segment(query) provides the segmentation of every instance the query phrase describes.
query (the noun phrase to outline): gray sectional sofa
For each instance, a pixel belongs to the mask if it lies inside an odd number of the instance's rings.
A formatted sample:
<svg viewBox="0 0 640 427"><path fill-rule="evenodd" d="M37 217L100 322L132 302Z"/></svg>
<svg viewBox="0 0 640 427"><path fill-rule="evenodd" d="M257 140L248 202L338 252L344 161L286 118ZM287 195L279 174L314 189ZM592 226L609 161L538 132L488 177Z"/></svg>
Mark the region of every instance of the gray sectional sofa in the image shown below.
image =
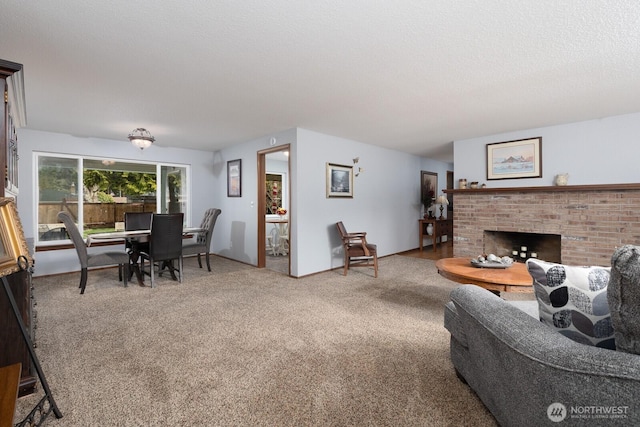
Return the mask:
<svg viewBox="0 0 640 427"><path fill-rule="evenodd" d="M502 426L569 426L578 425L585 426L640 425L640 355L632 354L581 344L566 337L539 321L537 316L538 306L536 301L506 301L486 290L474 285L462 285L451 292L451 300L445 307L444 325L451 332L450 349L451 361L460 378L470 386Z"/></svg>

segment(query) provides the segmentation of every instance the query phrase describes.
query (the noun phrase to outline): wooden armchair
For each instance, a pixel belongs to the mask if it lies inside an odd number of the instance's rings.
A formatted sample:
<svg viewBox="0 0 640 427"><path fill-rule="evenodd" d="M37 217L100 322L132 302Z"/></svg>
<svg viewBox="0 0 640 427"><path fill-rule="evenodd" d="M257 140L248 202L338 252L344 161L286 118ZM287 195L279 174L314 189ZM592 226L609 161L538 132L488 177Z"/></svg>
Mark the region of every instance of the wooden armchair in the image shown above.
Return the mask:
<svg viewBox="0 0 640 427"><path fill-rule="evenodd" d="M348 233L342 222L338 222L336 225L339 233L342 240L344 256L344 271L343 273L346 277L349 267L374 267L375 278L379 277L378 276L377 248L375 244L368 243L366 239L366 232L362 232Z"/></svg>

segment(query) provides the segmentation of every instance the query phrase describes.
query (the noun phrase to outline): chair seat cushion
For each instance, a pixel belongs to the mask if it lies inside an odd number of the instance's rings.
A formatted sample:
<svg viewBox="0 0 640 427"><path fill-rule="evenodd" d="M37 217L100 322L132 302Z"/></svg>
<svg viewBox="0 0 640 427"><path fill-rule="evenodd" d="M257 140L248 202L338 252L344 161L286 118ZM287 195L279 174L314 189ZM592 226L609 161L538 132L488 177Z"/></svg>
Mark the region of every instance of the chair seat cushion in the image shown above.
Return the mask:
<svg viewBox="0 0 640 427"><path fill-rule="evenodd" d="M185 255L192 255L196 254L205 253L207 252L207 248L204 244L196 243L188 243L183 245L182 250L182 254Z"/></svg>
<svg viewBox="0 0 640 427"><path fill-rule="evenodd" d="M349 255L353 257L363 256L367 256L364 251L361 245L354 245L349 247ZM376 254L377 248L375 244L367 244L366 246L369 251L371 257L375 254Z"/></svg>
<svg viewBox="0 0 640 427"><path fill-rule="evenodd" d="M111 265L122 264L127 264L129 261L129 255L124 252L105 252L107 253L93 254L88 256L87 265L88 267L97 266Z"/></svg>

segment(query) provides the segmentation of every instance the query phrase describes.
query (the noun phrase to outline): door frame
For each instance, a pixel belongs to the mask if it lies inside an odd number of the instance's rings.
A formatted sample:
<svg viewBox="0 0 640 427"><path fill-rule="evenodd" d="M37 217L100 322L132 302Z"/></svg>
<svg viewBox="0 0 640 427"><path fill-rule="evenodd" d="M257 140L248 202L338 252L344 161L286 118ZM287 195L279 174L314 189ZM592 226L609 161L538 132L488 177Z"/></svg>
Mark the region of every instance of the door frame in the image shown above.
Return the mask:
<svg viewBox="0 0 640 427"><path fill-rule="evenodd" d="M270 153L286 151L291 152L289 143L263 150L257 151L257 166L258 170L257 175L258 180L257 221L257 233L258 251L257 268L266 268L266 220L265 216L266 208L266 155ZM291 199L291 159L288 160L287 199L289 226L289 255L288 259L289 265L289 275L291 275L291 254L293 247L292 231L291 222L292 218Z"/></svg>

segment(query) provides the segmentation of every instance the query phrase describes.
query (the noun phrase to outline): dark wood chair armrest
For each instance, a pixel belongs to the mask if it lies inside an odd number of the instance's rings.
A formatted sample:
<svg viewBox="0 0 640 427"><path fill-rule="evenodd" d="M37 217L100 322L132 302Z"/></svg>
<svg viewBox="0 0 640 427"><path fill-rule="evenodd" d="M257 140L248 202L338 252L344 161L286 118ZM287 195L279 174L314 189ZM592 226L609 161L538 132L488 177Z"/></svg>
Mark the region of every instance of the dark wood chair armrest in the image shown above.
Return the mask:
<svg viewBox="0 0 640 427"><path fill-rule="evenodd" d="M349 233L346 237L346 243L350 246L361 246L365 255L366 256L370 256L370 252L367 246L366 233Z"/></svg>
<svg viewBox="0 0 640 427"><path fill-rule="evenodd" d="M365 237L367 233L365 232L353 232L351 233L347 233L346 236L352 238Z"/></svg>

